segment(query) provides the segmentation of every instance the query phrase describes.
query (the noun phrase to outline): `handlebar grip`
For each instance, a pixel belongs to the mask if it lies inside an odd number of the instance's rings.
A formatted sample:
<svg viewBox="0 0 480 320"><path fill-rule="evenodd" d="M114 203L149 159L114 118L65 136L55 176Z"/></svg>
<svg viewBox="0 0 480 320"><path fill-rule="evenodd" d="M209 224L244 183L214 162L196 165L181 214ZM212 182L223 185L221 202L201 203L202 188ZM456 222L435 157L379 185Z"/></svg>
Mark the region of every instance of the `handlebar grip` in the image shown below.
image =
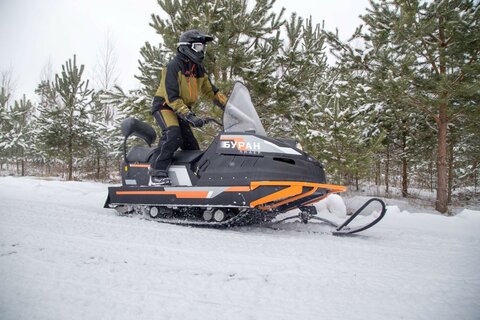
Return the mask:
<svg viewBox="0 0 480 320"><path fill-rule="evenodd" d="M215 119L213 118L204 118L203 120L205 124L212 123L214 123L220 126L223 126L223 124Z"/></svg>

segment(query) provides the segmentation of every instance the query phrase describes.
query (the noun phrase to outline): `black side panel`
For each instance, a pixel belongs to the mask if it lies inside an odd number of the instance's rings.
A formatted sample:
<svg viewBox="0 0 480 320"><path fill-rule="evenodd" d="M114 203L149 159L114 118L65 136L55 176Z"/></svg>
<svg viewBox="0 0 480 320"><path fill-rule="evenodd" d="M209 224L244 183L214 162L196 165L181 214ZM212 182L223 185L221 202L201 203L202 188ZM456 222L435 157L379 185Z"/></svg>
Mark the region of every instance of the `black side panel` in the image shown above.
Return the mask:
<svg viewBox="0 0 480 320"><path fill-rule="evenodd" d="M200 177L200 173L206 170L210 165L213 159L217 157L218 156L216 152L218 143L219 141L219 136L217 135L211 143L209 147L205 151L202 156L196 163L194 167L194 171L198 173Z"/></svg>
<svg viewBox="0 0 480 320"><path fill-rule="evenodd" d="M207 188L202 191L197 190L191 197L181 195L185 188L179 187L179 194L175 194L174 188L168 188L169 191L164 193L164 188L158 187L138 186L140 187L109 187L108 204L112 204L116 205L127 204L147 205L156 206L194 206L207 207L211 206L230 207L249 207L250 203L257 200L286 188L285 186L262 186L253 190L244 192L230 192L226 191L209 198ZM326 189L320 189L308 196L284 204L274 209L280 212L284 212L295 208L315 199L317 199L328 194ZM198 195L204 192L204 197Z"/></svg>
<svg viewBox="0 0 480 320"><path fill-rule="evenodd" d="M135 166L138 164L126 164L124 161L120 170L122 178L122 185L127 186L148 185L150 177L148 173L148 166Z"/></svg>
<svg viewBox="0 0 480 320"><path fill-rule="evenodd" d="M318 183L326 183L324 170L322 165L314 159L306 155L295 155L268 153L252 154L235 152L223 153L217 153L222 149L217 148L219 141L219 136L217 136L198 162L195 165L194 171L198 173L198 186L222 186L226 185L237 186L250 185L250 181L300 181Z"/></svg>
<svg viewBox="0 0 480 320"><path fill-rule="evenodd" d="M198 174L200 178L198 182L198 186L217 185L249 185L251 181L298 181L318 183L326 183L325 174L323 168L311 162L300 159L293 160L285 157L255 157L232 155L218 155L212 158L208 166L202 167Z"/></svg>
<svg viewBox="0 0 480 320"><path fill-rule="evenodd" d="M284 186L263 186L251 191L241 192L231 192L225 191L209 198L208 195L208 187L199 192L198 188L194 190L191 197L181 194L190 192L184 187L178 187L179 193L175 195L175 188L169 187L168 192L161 194L166 190L162 187L146 186L123 186L121 187L109 187L109 199L111 204L132 204L170 206L219 206L226 207L230 206L237 207L249 207L250 202L257 200L285 188Z"/></svg>
<svg viewBox="0 0 480 320"><path fill-rule="evenodd" d="M287 146L291 147L296 148L297 142L295 139L280 137L275 137L274 139L286 145Z"/></svg>

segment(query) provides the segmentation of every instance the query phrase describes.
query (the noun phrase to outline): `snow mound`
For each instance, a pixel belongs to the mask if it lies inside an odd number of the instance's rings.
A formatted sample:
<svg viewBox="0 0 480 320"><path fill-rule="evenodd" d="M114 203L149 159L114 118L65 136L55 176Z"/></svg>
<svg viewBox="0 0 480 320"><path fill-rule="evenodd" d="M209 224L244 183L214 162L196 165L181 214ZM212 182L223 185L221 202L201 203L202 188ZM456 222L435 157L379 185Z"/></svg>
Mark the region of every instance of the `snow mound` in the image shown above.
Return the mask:
<svg viewBox="0 0 480 320"><path fill-rule="evenodd" d="M319 214L333 214L340 218L346 218L347 209L343 199L337 194L332 194L315 204L316 209Z"/></svg>

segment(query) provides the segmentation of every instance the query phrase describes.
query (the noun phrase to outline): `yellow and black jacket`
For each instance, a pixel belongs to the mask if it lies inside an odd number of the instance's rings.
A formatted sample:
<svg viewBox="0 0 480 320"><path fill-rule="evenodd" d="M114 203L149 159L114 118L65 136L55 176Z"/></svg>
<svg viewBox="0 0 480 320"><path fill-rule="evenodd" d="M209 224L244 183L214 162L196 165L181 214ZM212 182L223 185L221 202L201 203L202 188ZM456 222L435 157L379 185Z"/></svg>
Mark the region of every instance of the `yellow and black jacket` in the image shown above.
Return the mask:
<svg viewBox="0 0 480 320"><path fill-rule="evenodd" d="M200 93L213 101L219 91L211 82L207 75L203 66L195 64L178 52L176 57L171 61L167 65L162 71L160 85L156 92L152 105L152 113L164 109L170 108L178 114L184 115L189 111L191 107L197 100Z"/></svg>

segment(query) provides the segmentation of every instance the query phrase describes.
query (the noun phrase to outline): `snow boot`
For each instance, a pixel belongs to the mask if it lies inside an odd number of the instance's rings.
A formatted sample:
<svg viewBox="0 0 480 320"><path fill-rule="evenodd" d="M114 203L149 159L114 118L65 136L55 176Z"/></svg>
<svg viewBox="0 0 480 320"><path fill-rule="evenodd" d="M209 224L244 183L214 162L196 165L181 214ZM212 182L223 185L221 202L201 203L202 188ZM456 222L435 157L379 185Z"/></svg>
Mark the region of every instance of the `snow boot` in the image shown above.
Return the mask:
<svg viewBox="0 0 480 320"><path fill-rule="evenodd" d="M149 172L150 176L150 180L149 185L152 186L166 186L171 185L171 181L168 175L167 171L163 170L154 169L150 168Z"/></svg>

